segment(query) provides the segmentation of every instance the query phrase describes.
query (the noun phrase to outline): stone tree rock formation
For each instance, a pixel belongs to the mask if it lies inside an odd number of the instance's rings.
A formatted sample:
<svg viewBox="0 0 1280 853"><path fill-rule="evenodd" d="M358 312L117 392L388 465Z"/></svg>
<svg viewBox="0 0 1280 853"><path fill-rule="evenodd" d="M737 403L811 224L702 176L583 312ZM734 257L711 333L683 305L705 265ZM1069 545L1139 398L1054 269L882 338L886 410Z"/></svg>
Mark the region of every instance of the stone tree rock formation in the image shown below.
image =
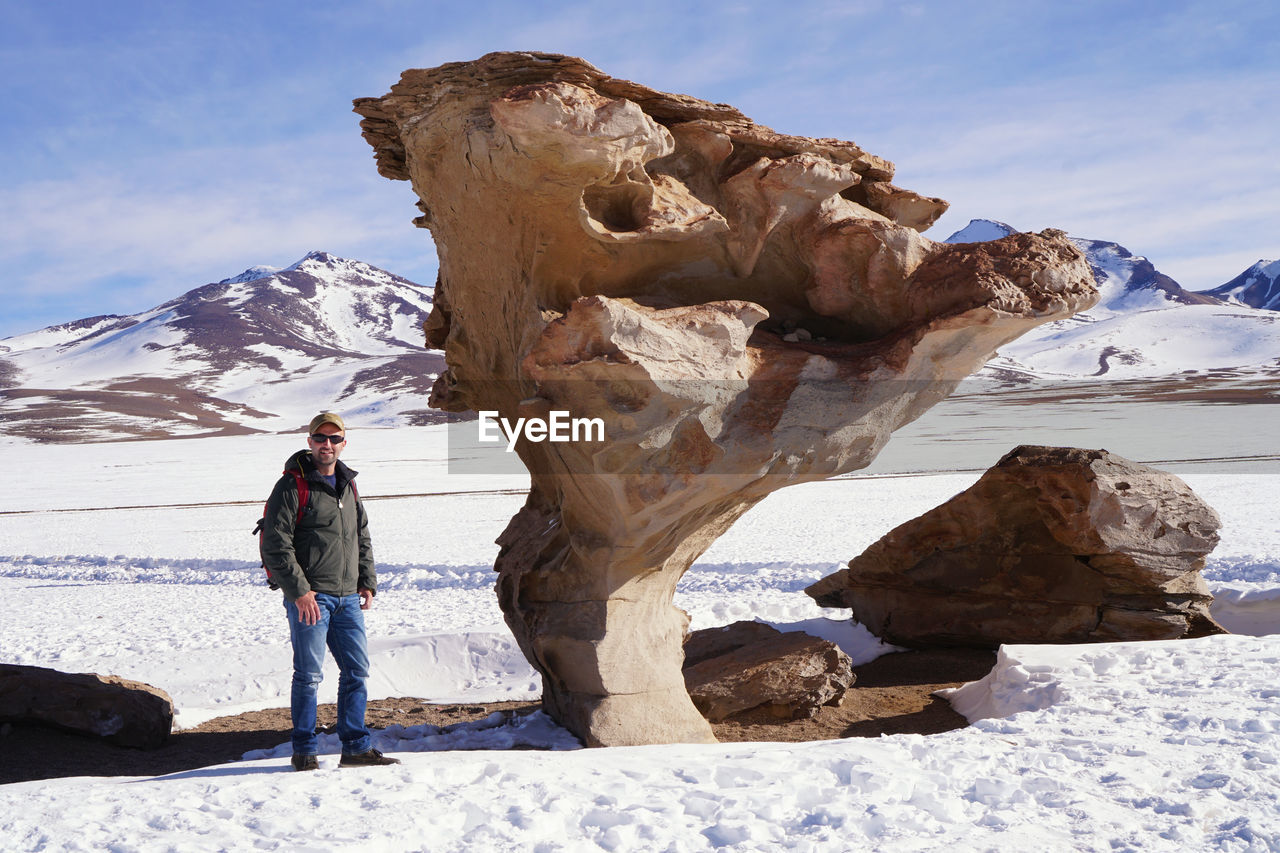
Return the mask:
<svg viewBox="0 0 1280 853"><path fill-rule="evenodd" d="M428 345L444 349L448 368L433 388L433 405L449 411L492 410L513 421L560 411L604 420L605 440L561 443L520 439L516 450L532 474L528 501L499 539L497 591L508 623L529 660L544 675L544 708L591 745L713 740L709 726L689 700L681 674L681 644L689 618L671 603L676 583L697 556L751 506L781 486L825 478L868 465L895 429L918 417L1005 343L1040 323L1072 314L1097 300L1087 263L1059 231L1015 235L990 243L947 246L921 236L946 204L893 185L893 164L848 142L781 135L728 107L612 78L580 59L539 53L496 53L474 61L405 72L389 94L354 102L382 176L411 182L441 260L433 314L426 324Z"/></svg>
<svg viewBox="0 0 1280 853"><path fill-rule="evenodd" d="M1064 643L1169 639L1225 632L1207 612L1212 597L1199 571L1218 540L1219 517L1180 478L1101 450L1022 446L1012 450L971 487L945 503L889 532L841 570L805 590L823 606L852 608L853 618L890 643L911 646L966 645L994 648L1004 643Z"/></svg>

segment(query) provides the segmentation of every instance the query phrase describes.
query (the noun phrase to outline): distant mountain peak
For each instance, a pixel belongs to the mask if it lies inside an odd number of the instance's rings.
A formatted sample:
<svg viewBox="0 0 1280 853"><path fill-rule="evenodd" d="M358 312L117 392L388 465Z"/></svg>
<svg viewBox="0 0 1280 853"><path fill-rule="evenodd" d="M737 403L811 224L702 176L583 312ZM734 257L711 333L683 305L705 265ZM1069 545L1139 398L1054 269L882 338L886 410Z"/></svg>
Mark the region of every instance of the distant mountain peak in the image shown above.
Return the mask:
<svg viewBox="0 0 1280 853"><path fill-rule="evenodd" d="M298 270L307 265L331 265L336 262L347 263L351 263L345 259L334 256L329 253L322 250L314 250L308 252L303 258L291 265L285 268L288 271Z"/></svg>
<svg viewBox="0 0 1280 853"><path fill-rule="evenodd" d="M1271 260L1261 259L1232 280L1214 289L1201 292L1205 296L1217 298L1232 304L1272 310L1280 310L1280 260Z"/></svg>
<svg viewBox="0 0 1280 853"><path fill-rule="evenodd" d="M389 279L404 280L366 262L342 257L320 250L316 250L307 253L303 258L280 271L280 274L298 273L328 280L339 280L348 284L371 283L381 283Z"/></svg>
<svg viewBox="0 0 1280 853"><path fill-rule="evenodd" d="M306 271L318 268L341 268L358 269L362 272L375 268L363 262L346 259L322 250L314 250L306 253L301 259L285 267L279 267L268 265L255 265L234 276L218 281L219 285L246 283L263 279L279 273L298 271Z"/></svg>
<svg viewBox="0 0 1280 853"><path fill-rule="evenodd" d="M1280 278L1280 260L1273 260L1261 259L1246 270L1243 274L1258 277L1264 277L1270 279Z"/></svg>
<svg viewBox="0 0 1280 853"><path fill-rule="evenodd" d="M948 237L944 242L949 243L959 243L986 242L1002 238L1018 232L1014 227L1000 221L985 219L972 219L967 226Z"/></svg>
<svg viewBox="0 0 1280 853"><path fill-rule="evenodd" d="M1184 289L1177 281L1156 269L1148 258L1135 254L1117 242L1082 238L1071 238L1072 242L1084 252L1092 268L1102 296L1099 308L1118 312L1146 310L1180 304L1184 305L1217 304L1220 300Z"/></svg>
<svg viewBox="0 0 1280 853"><path fill-rule="evenodd" d="M1099 306L1079 316L1083 318L1095 318L1100 314L1165 307L1171 303L1184 304L1213 304L1219 301L1211 296L1186 290L1170 277L1158 271L1147 258L1134 254L1125 247L1115 242L1072 237L1070 241L1085 253L1101 295ZM1018 232L1012 226L995 220L973 219L966 227L948 237L944 242L954 244L992 241Z"/></svg>
<svg viewBox="0 0 1280 853"><path fill-rule="evenodd" d="M291 286L298 286L296 277L291 278L290 273L298 273L306 277L332 281L340 280L348 284L381 284L389 280L407 281L362 261L344 258L322 250L314 250L308 252L299 260L285 267L265 265L255 265L236 275L222 280L195 293L208 298L221 298L225 292L226 286L251 283L274 277ZM305 283L304 289L312 286ZM173 304L181 300L172 300Z"/></svg>
<svg viewBox="0 0 1280 853"><path fill-rule="evenodd" d="M249 268L237 275L218 281L218 285L241 283L245 283L262 279L281 271L281 268L265 265L256 265Z"/></svg>

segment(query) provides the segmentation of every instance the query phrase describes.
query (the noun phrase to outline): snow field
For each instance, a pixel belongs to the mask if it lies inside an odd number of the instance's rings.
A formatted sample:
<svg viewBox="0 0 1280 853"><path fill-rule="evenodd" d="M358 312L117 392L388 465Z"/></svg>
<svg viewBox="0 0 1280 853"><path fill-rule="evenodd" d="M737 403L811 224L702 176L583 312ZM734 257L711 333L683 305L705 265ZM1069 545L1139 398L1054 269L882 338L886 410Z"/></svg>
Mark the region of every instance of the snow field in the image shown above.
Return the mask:
<svg viewBox="0 0 1280 853"><path fill-rule="evenodd" d="M1131 355L1130 360L1111 359L1105 372L1107 378L1166 377L1181 373L1231 369L1251 370L1274 365L1280 348L1280 326L1274 312L1242 306L1184 305L1160 308L1160 298L1136 293L1129 298L1154 300L1147 310L1129 310L1086 324L1071 321L1049 324L1001 348L1000 355L1013 360L1042 378L1080 379L1100 373L1099 353L1109 347Z"/></svg>
<svg viewBox="0 0 1280 853"><path fill-rule="evenodd" d="M1169 643L1005 647L992 674L951 696L974 725L945 734L791 744L682 745L574 751L572 739L540 713L510 725L496 718L449 728L390 726L375 743L405 760L399 767L339 771L331 737L317 774L291 772L286 743L233 764L152 778L79 778L0 786L0 850L314 849L319 850L936 850L1280 850L1280 556L1273 517L1274 475L1179 472L1223 516L1222 541L1205 573L1220 601L1251 614L1253 634ZM122 674L164 687L176 698L181 726L221 714L287 704L290 659L280 597L261 584L251 527L295 437L250 437L52 447L0 444L0 459L46 487L8 490L0 497L0 661ZM522 502L519 479L449 474L442 461L439 427L414 430L353 430L349 455L369 507L382 588L369 619L374 696L409 695L456 702L534 698L540 686L504 626L492 592L493 540ZM811 603L802 587L837 568L892 527L942 502L978 477L975 473L848 479L785 489L762 502L709 549L682 582L676 596L697 629L751 617L828 636L865 661L885 651L864 630ZM333 700L336 671L322 682L322 701Z"/></svg>
<svg viewBox="0 0 1280 853"><path fill-rule="evenodd" d="M381 734L405 762L401 767L341 771L327 754L318 774L293 774L279 756L149 779L73 779L11 785L0 789L0 836L27 850L51 842L64 849L277 849L455 850L474 849L584 850L845 849L1069 850L1273 850L1280 841L1280 736L1272 684L1280 646L1274 638L1216 637L1184 643L1116 644L1093 647L1011 647L990 678L960 690L1003 719L979 718L972 728L929 737L903 736L801 744L686 745L565 752L476 752L466 747L505 746L527 739L557 750L570 745L538 715L505 734L489 720L447 733L430 727Z"/></svg>

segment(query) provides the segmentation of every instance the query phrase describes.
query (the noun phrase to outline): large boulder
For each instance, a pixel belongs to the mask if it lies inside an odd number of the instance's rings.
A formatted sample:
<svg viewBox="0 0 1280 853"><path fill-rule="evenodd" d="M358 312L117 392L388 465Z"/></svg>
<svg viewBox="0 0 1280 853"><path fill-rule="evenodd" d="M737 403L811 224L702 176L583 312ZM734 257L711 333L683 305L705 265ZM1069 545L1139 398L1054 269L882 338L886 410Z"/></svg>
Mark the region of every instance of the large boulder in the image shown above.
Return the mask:
<svg viewBox="0 0 1280 853"><path fill-rule="evenodd" d="M841 570L805 590L823 606L852 608L853 618L890 643L907 646L962 645L992 647L1007 643L1069 643L1180 638L1225 632L1207 613L1212 597L1200 573L1207 555L1218 543L1219 516L1178 477L1100 450L1020 445L969 488L938 507L890 531Z"/></svg>
<svg viewBox="0 0 1280 853"><path fill-rule="evenodd" d="M172 700L165 691L143 683L114 676L105 676L89 673L68 673L41 667L0 664L0 721L41 723L88 735L98 736L124 746L143 748L156 748L164 745L171 731L174 713Z"/></svg>
<svg viewBox="0 0 1280 853"><path fill-rule="evenodd" d="M850 657L831 642L800 632L782 632L761 623L745 621L692 633L686 644L685 683L695 706L710 722L719 722L741 712L762 708L781 719L812 718L823 705L838 705L855 678Z"/></svg>
<svg viewBox="0 0 1280 853"><path fill-rule="evenodd" d="M710 727L689 699L681 673L681 644L689 619L671 603L679 576L748 508L781 486L831 477L869 464L894 430L920 416L1005 343L1041 324L1090 306L1097 297L1088 263L1060 231L1015 235L982 244L939 244L921 235L946 203L893 185L894 164L849 142L784 135L756 124L735 109L611 77L578 58L538 53L494 53L477 60L405 72L387 95L355 101L382 176L410 182L419 199L417 224L432 231L441 265L426 341L444 350L448 368L434 384L432 405L450 411L491 411L506 419L597 418L605 430L560 443L523 431L514 448L532 474L528 501L499 538L497 592L508 624L543 681L545 710L592 746L714 740Z"/></svg>

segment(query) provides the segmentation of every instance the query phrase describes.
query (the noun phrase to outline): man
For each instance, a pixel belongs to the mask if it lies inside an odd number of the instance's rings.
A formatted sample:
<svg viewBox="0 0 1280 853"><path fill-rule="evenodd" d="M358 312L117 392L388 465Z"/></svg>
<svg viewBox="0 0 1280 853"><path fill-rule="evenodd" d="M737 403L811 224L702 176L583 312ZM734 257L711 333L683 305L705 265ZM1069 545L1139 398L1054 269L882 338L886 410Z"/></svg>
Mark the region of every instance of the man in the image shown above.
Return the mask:
<svg viewBox="0 0 1280 853"><path fill-rule="evenodd" d="M338 665L337 730L342 743L341 767L399 764L372 747L365 719L369 665L363 612L369 608L376 593L376 578L366 514L353 485L356 472L338 460L346 445L344 420L333 412L323 412L310 421L307 448L291 456L267 503L261 542L261 558L273 584L283 589L293 651L293 675L291 693L293 768L298 771L317 770L316 702L326 644Z"/></svg>

